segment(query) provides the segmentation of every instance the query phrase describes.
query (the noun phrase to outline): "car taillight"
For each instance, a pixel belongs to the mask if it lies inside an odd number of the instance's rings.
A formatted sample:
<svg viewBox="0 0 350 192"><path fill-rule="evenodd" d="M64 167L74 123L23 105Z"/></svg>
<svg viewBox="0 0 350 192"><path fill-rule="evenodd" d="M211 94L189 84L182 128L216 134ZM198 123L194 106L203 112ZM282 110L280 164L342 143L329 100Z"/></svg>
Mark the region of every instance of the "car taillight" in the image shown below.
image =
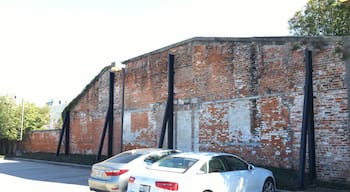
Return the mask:
<svg viewBox="0 0 350 192"><path fill-rule="evenodd" d="M119 176L129 171L125 169L121 169L123 170L115 170L109 171L105 171L105 174L108 176Z"/></svg>
<svg viewBox="0 0 350 192"><path fill-rule="evenodd" d="M131 176L130 175L128 182L130 183L134 183L135 179L135 177Z"/></svg>
<svg viewBox="0 0 350 192"><path fill-rule="evenodd" d="M164 189L173 191L177 191L178 189L178 183L172 182L156 181L155 183L156 187Z"/></svg>

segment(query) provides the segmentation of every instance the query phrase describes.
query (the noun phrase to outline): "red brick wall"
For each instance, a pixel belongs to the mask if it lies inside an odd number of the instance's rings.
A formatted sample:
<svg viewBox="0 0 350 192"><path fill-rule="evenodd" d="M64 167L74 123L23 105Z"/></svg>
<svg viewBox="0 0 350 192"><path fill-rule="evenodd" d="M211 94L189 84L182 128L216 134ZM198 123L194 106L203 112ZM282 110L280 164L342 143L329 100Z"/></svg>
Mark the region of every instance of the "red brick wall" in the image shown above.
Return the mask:
<svg viewBox="0 0 350 192"><path fill-rule="evenodd" d="M35 131L31 132L27 135L24 138L23 142L20 147L24 152L39 152L56 153L60 134L60 130L58 129L54 129L56 130L51 130ZM61 149L64 149L64 145L63 145Z"/></svg>
<svg viewBox="0 0 350 192"><path fill-rule="evenodd" d="M125 111L123 137L123 150L138 147L157 147L159 140L167 96L167 65L169 52L175 55L175 109L174 114L175 144L184 150L203 151L225 151L235 153L256 164L298 169L298 164L302 119L305 76L304 49L309 48L313 54L313 78L317 172L318 178L327 180L350 181L350 130L348 122L349 113L347 95L344 39L336 37L321 38L277 37L275 38L195 38L178 43L126 61ZM108 106L108 71L104 70L99 75L81 95L71 110L71 153L96 154ZM115 83L114 128L114 154L120 151L121 77L121 73L116 73ZM106 153L106 139L103 153Z"/></svg>

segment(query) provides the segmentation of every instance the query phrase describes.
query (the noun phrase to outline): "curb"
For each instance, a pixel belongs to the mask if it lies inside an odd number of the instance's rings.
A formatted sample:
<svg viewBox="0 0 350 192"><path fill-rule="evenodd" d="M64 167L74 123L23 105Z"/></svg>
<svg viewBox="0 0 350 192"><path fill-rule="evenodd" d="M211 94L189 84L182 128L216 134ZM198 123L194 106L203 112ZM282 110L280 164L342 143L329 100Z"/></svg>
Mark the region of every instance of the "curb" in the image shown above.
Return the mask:
<svg viewBox="0 0 350 192"><path fill-rule="evenodd" d="M21 158L15 157L11 157L9 158L5 158L5 160L19 160L28 161L44 163L51 164L67 166L81 167L84 168L91 168L91 165L87 165L79 164L70 163L55 161L40 160L36 159Z"/></svg>
<svg viewBox="0 0 350 192"><path fill-rule="evenodd" d="M309 188L311 189L302 190L294 191L284 190L280 190L276 189L276 192L349 192L349 190L344 190L325 188Z"/></svg>

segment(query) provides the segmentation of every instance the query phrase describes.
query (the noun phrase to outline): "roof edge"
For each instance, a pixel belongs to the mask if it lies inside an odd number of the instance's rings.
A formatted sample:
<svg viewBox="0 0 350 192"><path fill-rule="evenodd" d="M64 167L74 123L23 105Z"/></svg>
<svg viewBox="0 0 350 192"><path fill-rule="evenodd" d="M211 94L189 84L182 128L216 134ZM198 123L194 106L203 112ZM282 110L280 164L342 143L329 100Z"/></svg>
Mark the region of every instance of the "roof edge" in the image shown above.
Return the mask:
<svg viewBox="0 0 350 192"><path fill-rule="evenodd" d="M109 70L110 70L110 65L106 66L90 81L82 90L68 105L64 108L61 114L63 120L65 117L65 115L67 111L71 111L76 105L84 95L90 88L103 74Z"/></svg>
<svg viewBox="0 0 350 192"><path fill-rule="evenodd" d="M259 42L274 41L289 41L292 39L296 41L308 39L306 40L311 41L317 41L326 39L331 40L337 41L342 40L345 38L350 38L350 36L279 36L257 37L213 37L197 36L175 43L169 45L149 52L143 54L126 60L121 62L122 64L126 64L128 63L150 55L165 51L175 47L190 43L197 42L202 42L204 41L209 42L207 41L212 42L216 41L218 42L227 41L248 42L261 41Z"/></svg>

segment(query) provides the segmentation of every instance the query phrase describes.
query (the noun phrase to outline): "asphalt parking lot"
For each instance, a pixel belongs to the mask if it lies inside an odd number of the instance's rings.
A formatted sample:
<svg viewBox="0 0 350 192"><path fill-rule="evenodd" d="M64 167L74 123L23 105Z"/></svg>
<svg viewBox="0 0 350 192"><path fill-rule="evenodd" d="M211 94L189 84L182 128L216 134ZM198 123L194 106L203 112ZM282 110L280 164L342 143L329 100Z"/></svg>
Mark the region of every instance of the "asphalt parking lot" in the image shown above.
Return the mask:
<svg viewBox="0 0 350 192"><path fill-rule="evenodd" d="M69 192L90 192L87 181L90 173L90 166L80 166L76 165L53 162L30 160L15 159L11 160L4 160L0 159L0 191L15 191L38 192L60 192L64 191ZM311 190L299 191L302 192L348 192L348 190L342 190L326 189L316 188ZM277 190L277 192L290 192L286 190Z"/></svg>
<svg viewBox="0 0 350 192"><path fill-rule="evenodd" d="M55 164L43 162L34 161L18 160L0 160L0 180L1 182L0 191L15 191L38 192L48 192L46 191L55 192L60 192L64 191L75 192L86 192L90 191L87 183L88 177L90 173L90 167L80 166L74 166L63 164Z"/></svg>

